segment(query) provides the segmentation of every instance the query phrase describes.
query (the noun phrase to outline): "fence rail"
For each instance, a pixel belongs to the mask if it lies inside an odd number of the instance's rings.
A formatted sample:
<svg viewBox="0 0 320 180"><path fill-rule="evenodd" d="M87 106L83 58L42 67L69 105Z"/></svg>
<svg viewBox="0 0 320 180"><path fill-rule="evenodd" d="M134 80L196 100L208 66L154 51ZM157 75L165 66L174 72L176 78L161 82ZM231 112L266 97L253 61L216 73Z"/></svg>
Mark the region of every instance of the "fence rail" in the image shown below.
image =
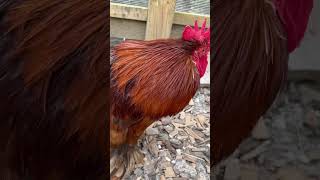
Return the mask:
<svg viewBox="0 0 320 180"><path fill-rule="evenodd" d="M144 7L123 4L115 3L111 3L110 9L111 25L111 37L125 37L131 39L151 39L175 37L180 37L184 26L187 25L193 25L195 20L202 22L207 18L207 27L210 27L210 15L202 15L193 13L175 12L175 0L149 0L149 4L148 8ZM148 28L148 31L145 30Z"/></svg>

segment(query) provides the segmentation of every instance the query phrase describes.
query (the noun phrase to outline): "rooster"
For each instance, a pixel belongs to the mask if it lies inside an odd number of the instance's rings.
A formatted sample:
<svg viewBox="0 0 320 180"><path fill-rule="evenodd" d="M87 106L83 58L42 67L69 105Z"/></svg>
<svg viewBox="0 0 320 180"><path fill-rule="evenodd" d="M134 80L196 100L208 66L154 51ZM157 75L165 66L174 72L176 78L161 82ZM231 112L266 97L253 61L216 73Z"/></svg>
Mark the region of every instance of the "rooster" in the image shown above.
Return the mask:
<svg viewBox="0 0 320 180"><path fill-rule="evenodd" d="M207 60L210 47L210 31L205 28L207 22L204 21L201 28L199 28L196 20L194 29L190 26L185 26L181 39L167 39L146 41L130 40L124 41L114 47L111 51L111 96L110 131L110 150L111 154L110 165L110 171L111 175L114 179L124 177L130 174L135 164L143 161L143 156L136 146L137 141L147 127L162 117L174 115L181 111L189 102L196 92L200 84L200 79L205 73L208 61Z"/></svg>
<svg viewBox="0 0 320 180"><path fill-rule="evenodd" d="M212 96L213 102L212 117L213 115L212 131L213 147L211 150L211 161L212 165L216 164L234 151L243 139L247 137L258 120L269 108L286 81L288 69L288 54L297 48L303 37L307 26L309 16L313 6L313 0L216 0L213 6L213 34L212 77L213 85L212 87L214 92Z"/></svg>
<svg viewBox="0 0 320 180"><path fill-rule="evenodd" d="M108 132L106 128L109 108L108 101L108 53L109 45L107 20L108 16L107 9L110 4L103 0L0 0L0 179L17 180L29 179L36 180L62 180L107 179L106 172Z"/></svg>

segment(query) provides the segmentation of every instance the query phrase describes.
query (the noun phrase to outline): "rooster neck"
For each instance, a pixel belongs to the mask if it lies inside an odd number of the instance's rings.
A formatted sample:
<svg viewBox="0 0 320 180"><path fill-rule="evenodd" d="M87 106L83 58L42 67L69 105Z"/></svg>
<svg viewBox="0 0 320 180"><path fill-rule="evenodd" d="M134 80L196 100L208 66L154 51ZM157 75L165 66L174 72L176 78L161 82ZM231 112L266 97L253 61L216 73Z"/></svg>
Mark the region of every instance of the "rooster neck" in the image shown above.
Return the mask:
<svg viewBox="0 0 320 180"><path fill-rule="evenodd" d="M203 77L206 71L208 60L207 61L209 49L207 45L198 43L199 42L187 41L183 41L183 47L187 52L191 53L192 60L196 68L197 73L200 75L200 78Z"/></svg>

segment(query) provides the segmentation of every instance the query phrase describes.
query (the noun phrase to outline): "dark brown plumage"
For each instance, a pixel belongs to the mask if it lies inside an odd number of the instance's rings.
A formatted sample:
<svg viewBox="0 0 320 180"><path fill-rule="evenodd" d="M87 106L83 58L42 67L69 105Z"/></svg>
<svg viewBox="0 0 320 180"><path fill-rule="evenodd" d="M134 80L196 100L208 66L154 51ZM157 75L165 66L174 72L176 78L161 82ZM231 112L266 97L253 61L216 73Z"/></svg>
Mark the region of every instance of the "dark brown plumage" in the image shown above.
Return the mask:
<svg viewBox="0 0 320 180"><path fill-rule="evenodd" d="M109 45L107 19L109 2L101 0L72 0L68 1L58 0L53 1L47 0L0 0L0 123L0 179L21 180L21 179L46 180L57 179L61 180L82 179L106 179L107 130L108 102L108 53Z"/></svg>
<svg viewBox="0 0 320 180"><path fill-rule="evenodd" d="M211 150L211 164L216 164L234 151L243 139L247 137L258 120L268 109L273 102L286 79L287 75L288 52L286 34L272 4L264 0L225 0L223 1L217 1L213 6L213 31L212 35L213 45L213 51L211 54L212 86L213 92L212 96L213 107L211 110L213 122L211 122L213 146Z"/></svg>

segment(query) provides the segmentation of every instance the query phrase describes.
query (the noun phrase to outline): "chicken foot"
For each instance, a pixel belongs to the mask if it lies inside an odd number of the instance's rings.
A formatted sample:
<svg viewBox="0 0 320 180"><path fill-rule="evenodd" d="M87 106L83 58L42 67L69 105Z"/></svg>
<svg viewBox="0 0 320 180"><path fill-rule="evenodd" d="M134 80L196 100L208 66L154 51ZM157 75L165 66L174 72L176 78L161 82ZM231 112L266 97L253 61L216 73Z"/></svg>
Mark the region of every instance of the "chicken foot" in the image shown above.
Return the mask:
<svg viewBox="0 0 320 180"><path fill-rule="evenodd" d="M121 132L126 132L126 143L123 144L116 147L111 147L110 156L111 154L110 163L110 172L112 179L111 177L112 180L121 179L128 177L134 169L135 164L138 164L143 163L144 156L140 150L137 146L137 142L140 137L144 132L147 127L151 125L154 121L148 118L144 118L139 121L133 124L124 131ZM111 142L120 140L118 139L120 138L115 138L119 140L115 140L114 138L110 139Z"/></svg>
<svg viewBox="0 0 320 180"><path fill-rule="evenodd" d="M136 164L143 163L144 156L137 146L135 145L124 144L121 147L114 149L111 150L110 167L110 173L112 178L110 179L120 179L128 177L134 169L135 165Z"/></svg>

